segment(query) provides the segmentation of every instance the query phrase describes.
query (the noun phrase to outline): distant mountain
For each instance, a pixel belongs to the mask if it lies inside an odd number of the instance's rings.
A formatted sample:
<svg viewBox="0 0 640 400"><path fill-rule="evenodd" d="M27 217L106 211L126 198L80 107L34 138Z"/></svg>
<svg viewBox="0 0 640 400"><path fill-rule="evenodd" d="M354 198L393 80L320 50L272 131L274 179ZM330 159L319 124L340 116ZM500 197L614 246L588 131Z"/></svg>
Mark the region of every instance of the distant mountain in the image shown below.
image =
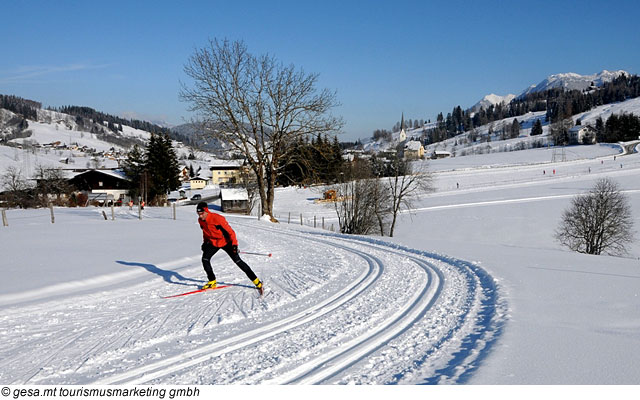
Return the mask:
<svg viewBox="0 0 640 400"><path fill-rule="evenodd" d="M194 123L186 123L171 128L171 131L176 135L182 138L181 140L187 144L202 150L211 152L215 154L223 153L228 150L226 145L215 138L207 136L199 125Z"/></svg>
<svg viewBox="0 0 640 400"><path fill-rule="evenodd" d="M486 109L492 105L496 105L501 103L508 104L517 96L513 94L508 94L504 96L500 96L495 94L490 94L485 96L481 100L471 107L471 112L477 112L482 108Z"/></svg>
<svg viewBox="0 0 640 400"><path fill-rule="evenodd" d="M610 82L622 75L629 75L629 73L623 70L611 71L603 70L602 72L591 75L581 75L574 73L563 73L551 75L536 85L532 85L521 93L518 97L522 97L528 94L547 90L555 88L563 88L566 90L583 90L592 86L599 87L603 86L606 82Z"/></svg>
<svg viewBox="0 0 640 400"><path fill-rule="evenodd" d="M470 108L471 112L476 112L483 108L486 110L490 105L496 105L501 103L508 104L515 98L521 98L531 93L539 92L555 88L563 88L566 90L583 90L592 86L599 87L603 86L605 83L610 82L621 75L629 75L629 73L623 70L613 71L604 70L599 73L591 75L581 75L574 73L564 73L554 74L549 76L538 84L532 85L523 91L518 95L508 94L504 96L497 95L493 93L485 96Z"/></svg>

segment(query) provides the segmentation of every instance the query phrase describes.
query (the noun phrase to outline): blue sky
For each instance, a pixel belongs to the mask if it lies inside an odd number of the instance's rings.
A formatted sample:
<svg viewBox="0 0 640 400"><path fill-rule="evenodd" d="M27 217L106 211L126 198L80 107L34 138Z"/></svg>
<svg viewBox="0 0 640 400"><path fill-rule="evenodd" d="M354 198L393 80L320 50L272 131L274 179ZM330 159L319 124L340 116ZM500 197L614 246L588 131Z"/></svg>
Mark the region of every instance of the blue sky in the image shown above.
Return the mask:
<svg viewBox="0 0 640 400"><path fill-rule="evenodd" d="M196 48L204 47L210 38L242 40L254 55L268 53L283 62L319 74L319 88L335 89L341 106L333 110L346 121L341 141L370 137L375 128L390 129L404 112L405 118L433 120L439 112L448 113L454 106L470 107L487 94L517 93L555 73L593 74L605 69L640 73L640 31L637 27L640 1L348 1L158 1L29 1L4 2L0 27L0 92L40 101L45 106L82 105L112 114L142 119L162 119L178 125L188 118L187 105L179 101L180 82L190 83L182 68Z"/></svg>

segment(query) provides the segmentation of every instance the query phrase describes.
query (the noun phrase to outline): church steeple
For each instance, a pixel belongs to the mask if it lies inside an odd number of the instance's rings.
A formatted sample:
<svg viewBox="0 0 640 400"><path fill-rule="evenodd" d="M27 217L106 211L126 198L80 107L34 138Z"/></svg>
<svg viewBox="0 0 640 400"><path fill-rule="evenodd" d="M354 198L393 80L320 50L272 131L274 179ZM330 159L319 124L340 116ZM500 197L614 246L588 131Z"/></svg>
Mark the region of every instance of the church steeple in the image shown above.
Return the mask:
<svg viewBox="0 0 640 400"><path fill-rule="evenodd" d="M405 142L407 138L406 133L404 127L404 114L402 113L400 130L399 139L400 142Z"/></svg>

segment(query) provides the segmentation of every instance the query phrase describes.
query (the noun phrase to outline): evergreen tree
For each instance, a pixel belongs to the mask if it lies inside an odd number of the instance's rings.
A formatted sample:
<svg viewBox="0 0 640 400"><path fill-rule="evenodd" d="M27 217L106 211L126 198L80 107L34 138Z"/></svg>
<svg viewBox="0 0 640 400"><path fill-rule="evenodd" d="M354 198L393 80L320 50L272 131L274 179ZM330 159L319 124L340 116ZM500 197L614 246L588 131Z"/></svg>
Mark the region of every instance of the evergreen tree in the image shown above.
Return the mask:
<svg viewBox="0 0 640 400"><path fill-rule="evenodd" d="M138 145L134 145L132 149L129 152L123 166L123 170L125 174L130 181L129 186L129 196L134 199L140 197L140 184L144 174L145 166L146 165L144 155Z"/></svg>
<svg viewBox="0 0 640 400"><path fill-rule="evenodd" d="M543 133L542 123L541 123L540 119L537 119L532 128L531 132L531 136L540 135Z"/></svg>
<svg viewBox="0 0 640 400"><path fill-rule="evenodd" d="M146 151L146 163L149 187L149 197L155 204L161 204L165 199L169 191L177 189L180 185L179 176L179 167L177 157L172 147L171 140L167 135L157 135L152 133Z"/></svg>
<svg viewBox="0 0 640 400"><path fill-rule="evenodd" d="M520 132L520 125L517 119L518 118L515 118L512 123L509 129L510 137L512 138L516 138L519 136Z"/></svg>
<svg viewBox="0 0 640 400"><path fill-rule="evenodd" d="M607 120L605 125L603 142L613 143L620 141L628 141L637 139L640 135L640 118L636 117L632 114L624 114L618 115L612 114Z"/></svg>
<svg viewBox="0 0 640 400"><path fill-rule="evenodd" d="M599 116L596 120L595 128L596 138L597 142L604 142L605 130L604 123L602 117Z"/></svg>

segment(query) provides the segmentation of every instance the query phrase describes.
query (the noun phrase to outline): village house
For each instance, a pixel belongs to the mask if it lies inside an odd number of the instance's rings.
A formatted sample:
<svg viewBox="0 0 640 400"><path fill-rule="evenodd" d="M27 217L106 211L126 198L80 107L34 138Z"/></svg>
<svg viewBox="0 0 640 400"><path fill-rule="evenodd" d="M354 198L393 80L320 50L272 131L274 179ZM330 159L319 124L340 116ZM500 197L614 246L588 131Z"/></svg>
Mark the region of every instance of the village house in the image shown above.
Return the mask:
<svg viewBox="0 0 640 400"><path fill-rule="evenodd" d="M243 181L242 177L243 173L246 173L246 168L242 160L217 160L208 165L212 175L211 178L211 183L223 186L226 185L232 185Z"/></svg>
<svg viewBox="0 0 640 400"><path fill-rule="evenodd" d="M593 144L596 142L596 138L595 129L589 125L577 125L569 129L569 144Z"/></svg>
<svg viewBox="0 0 640 400"><path fill-rule="evenodd" d="M190 179L190 174L189 167L184 165L180 165L182 166L179 166L179 178L181 182L188 182Z"/></svg>
<svg viewBox="0 0 640 400"><path fill-rule="evenodd" d="M92 169L77 174L68 180L77 190L87 194L89 201L96 201L104 204L112 201L118 203L128 201L128 186L129 180L121 170L112 170Z"/></svg>
<svg viewBox="0 0 640 400"><path fill-rule="evenodd" d="M424 149L422 145L419 141L411 140L406 143L404 150L404 155L407 160L415 160L424 158Z"/></svg>
<svg viewBox="0 0 640 400"><path fill-rule="evenodd" d="M190 188L191 190L195 190L204 189L209 183L211 179L209 175L208 171L200 171L197 176L190 179L189 182Z"/></svg>

